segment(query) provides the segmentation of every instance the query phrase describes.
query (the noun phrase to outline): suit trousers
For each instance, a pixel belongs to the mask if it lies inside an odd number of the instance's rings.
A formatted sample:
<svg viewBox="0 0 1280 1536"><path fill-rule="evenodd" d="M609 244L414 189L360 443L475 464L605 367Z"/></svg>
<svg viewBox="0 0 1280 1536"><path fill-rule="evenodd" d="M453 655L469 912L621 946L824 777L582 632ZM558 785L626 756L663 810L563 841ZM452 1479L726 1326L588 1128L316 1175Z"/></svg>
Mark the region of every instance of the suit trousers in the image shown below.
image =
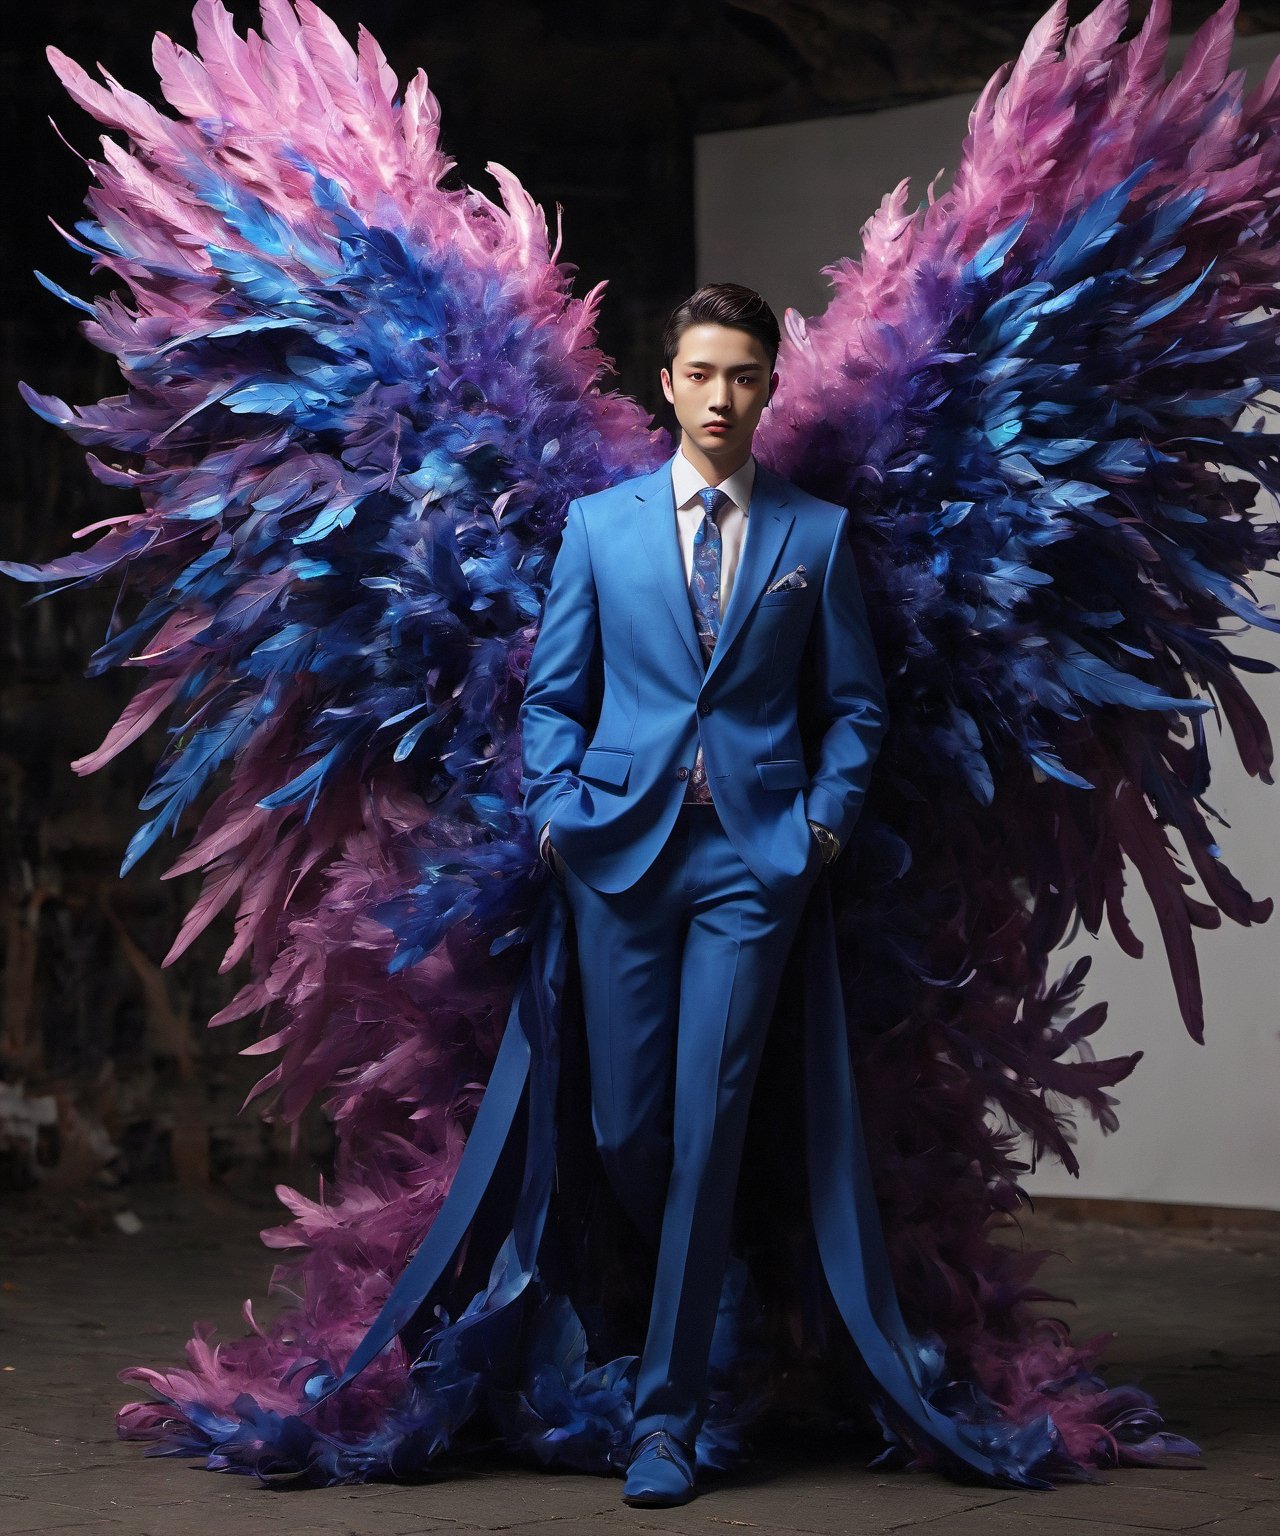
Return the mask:
<svg viewBox="0 0 1280 1536"><path fill-rule="evenodd" d="M755 877L732 846L711 805L684 805L658 857L635 884L621 893L601 893L565 869L565 887L576 928L596 1142L613 1189L642 1236L657 1246L656 1277L636 1389L634 1439L663 1428L692 1448L705 1407L707 1364L727 1259L734 1201L752 1092L785 961L822 856L815 839L802 875L773 891Z"/></svg>

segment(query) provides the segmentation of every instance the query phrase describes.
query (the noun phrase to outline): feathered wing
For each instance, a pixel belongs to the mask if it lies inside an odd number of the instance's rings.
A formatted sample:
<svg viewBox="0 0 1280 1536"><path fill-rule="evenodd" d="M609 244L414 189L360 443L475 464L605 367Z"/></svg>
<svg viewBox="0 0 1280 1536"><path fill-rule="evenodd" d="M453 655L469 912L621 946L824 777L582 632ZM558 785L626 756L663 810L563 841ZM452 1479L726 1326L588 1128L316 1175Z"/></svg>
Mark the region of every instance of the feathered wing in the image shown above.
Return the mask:
<svg viewBox="0 0 1280 1536"><path fill-rule="evenodd" d="M1105 1003L1073 1013L1088 961L1051 983L1049 955L1077 919L1139 954L1122 902L1127 867L1151 897L1187 1029L1204 1034L1193 930L1268 916L1228 872L1211 827L1207 716L1218 714L1249 772L1269 779L1271 742L1238 673L1271 669L1233 654L1229 639L1246 625L1280 627L1249 584L1280 551L1280 526L1261 515L1260 494L1280 490L1280 439L1259 430L1280 376L1280 60L1251 98L1227 71L1234 3L1206 22L1177 76L1164 81L1168 0L1155 0L1138 35L1125 43L1122 0L1107 0L1071 31L1059 2L980 97L951 189L913 212L900 185L864 229L863 257L831 268L835 296L817 319L788 315L779 392L762 425L761 456L803 486L854 509L859 564L890 693L891 726L836 899L869 1140L906 1315L943 1336L952 1396L972 1377L1020 1421L1047 1411L1079 1461L1137 1460L1195 1448L1161 1432L1151 1399L1133 1387L1107 1391L1091 1369L1102 1341L1073 1345L1064 1324L1033 1314L1035 1255L1017 1254L987 1237L1020 1203L1014 1139L990 1110L1075 1172L1069 1117L1078 1104L1113 1130L1113 1087L1138 1057L1093 1058Z"/></svg>
<svg viewBox="0 0 1280 1536"><path fill-rule="evenodd" d="M161 1399L122 1410L122 1433L213 1453L213 1465L282 1459L262 1416L297 1409L297 1372L350 1353L447 1191L505 1022L541 884L519 800L518 705L567 501L656 464L664 442L635 404L605 391L593 325L599 291L575 299L540 212L509 173L491 165L502 203L453 182L438 141L437 106L421 74L398 101L396 80L367 32L354 51L309 0L263 0L263 33L239 37L218 0L198 0L196 54L158 36L154 56L170 115L53 51L53 65L74 99L127 142L104 137L86 220L71 239L124 289L87 307L86 335L120 361L124 393L81 409L29 392L32 407L86 445L95 474L142 497L81 553L6 574L37 583L119 580L137 609L94 656L91 669L140 668L141 689L105 742L76 766L91 772L161 718L170 729L124 867L204 811L173 872L203 870L204 887L172 949L175 956L224 909L236 914L226 968L246 960L249 980L216 1022L262 1011L264 1037L251 1050L276 1057L257 1088L287 1120L322 1093L339 1137L336 1183L316 1201L282 1188L293 1221L263 1234L269 1246L296 1250L272 1281L301 1299L273 1324L237 1341L192 1340L187 1370L133 1370ZM364 1476L420 1425L395 1427L406 1361L392 1350L322 1412L305 1454L315 1478ZM323 1433L349 1430L350 1455Z"/></svg>

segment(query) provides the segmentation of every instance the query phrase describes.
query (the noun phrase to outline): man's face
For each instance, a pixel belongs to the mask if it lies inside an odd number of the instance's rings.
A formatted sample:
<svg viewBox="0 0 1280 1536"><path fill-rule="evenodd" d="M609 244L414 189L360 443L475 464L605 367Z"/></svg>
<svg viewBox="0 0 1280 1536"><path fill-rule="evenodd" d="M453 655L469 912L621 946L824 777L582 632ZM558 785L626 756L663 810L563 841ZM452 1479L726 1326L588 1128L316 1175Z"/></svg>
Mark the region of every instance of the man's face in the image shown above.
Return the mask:
<svg viewBox="0 0 1280 1536"><path fill-rule="evenodd" d="M759 418L778 379L770 371L768 354L762 342L748 331L712 323L691 326L683 332L670 370L663 368L661 378L665 398L672 404L686 442L692 442L709 460L745 462Z"/></svg>

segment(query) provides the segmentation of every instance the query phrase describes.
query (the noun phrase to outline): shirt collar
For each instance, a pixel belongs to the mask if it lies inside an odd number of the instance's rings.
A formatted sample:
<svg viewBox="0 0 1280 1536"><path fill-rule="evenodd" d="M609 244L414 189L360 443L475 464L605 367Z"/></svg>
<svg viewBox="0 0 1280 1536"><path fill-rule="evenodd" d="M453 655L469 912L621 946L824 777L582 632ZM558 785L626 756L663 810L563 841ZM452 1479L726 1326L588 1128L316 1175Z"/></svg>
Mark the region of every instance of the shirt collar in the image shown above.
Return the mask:
<svg viewBox="0 0 1280 1536"><path fill-rule="evenodd" d="M672 460L672 480L676 508L682 508L693 502L698 491L706 487L706 480L696 467L678 449ZM749 515L750 503L756 472L756 461L750 455L744 465L720 483L719 487L745 515Z"/></svg>

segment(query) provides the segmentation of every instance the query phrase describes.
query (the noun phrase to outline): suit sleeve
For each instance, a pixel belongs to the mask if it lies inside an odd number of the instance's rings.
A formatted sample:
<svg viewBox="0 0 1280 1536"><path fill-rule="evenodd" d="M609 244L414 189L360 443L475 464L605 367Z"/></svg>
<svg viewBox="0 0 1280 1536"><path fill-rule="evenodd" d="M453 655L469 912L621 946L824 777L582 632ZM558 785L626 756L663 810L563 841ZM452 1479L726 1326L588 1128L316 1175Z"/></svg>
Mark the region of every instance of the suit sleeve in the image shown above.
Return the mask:
<svg viewBox="0 0 1280 1536"><path fill-rule="evenodd" d="M574 791L578 766L598 712L602 680L602 668L598 602L581 504L574 500L569 507L545 603L539 634L532 652L520 714L522 737L522 777L520 787L526 814L537 836L552 816L559 800Z"/></svg>
<svg viewBox="0 0 1280 1536"><path fill-rule="evenodd" d="M806 817L830 828L844 845L857 820L887 723L885 694L848 534L848 512L841 512L814 622L813 645L813 705L823 732L806 805Z"/></svg>

